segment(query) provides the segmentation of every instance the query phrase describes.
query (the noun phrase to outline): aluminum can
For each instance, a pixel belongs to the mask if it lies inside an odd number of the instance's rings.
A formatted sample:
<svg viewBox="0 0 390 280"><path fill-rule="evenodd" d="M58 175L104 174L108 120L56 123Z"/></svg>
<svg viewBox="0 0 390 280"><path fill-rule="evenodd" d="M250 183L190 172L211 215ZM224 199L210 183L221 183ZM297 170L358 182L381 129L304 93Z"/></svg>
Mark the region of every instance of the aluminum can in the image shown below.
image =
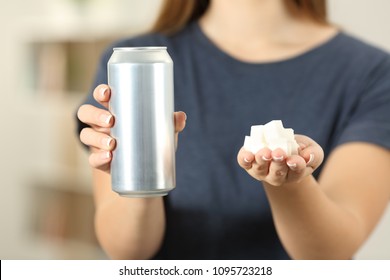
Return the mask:
<svg viewBox="0 0 390 280"><path fill-rule="evenodd" d="M117 145L113 153L111 165L111 177L112 189L120 195L130 197L150 197L167 195L169 191L175 188L175 158L174 111L173 62L165 47L140 47L136 48L115 48L108 64L108 83L111 89L111 98L109 104L109 109L114 118L114 125L111 130L111 134L116 140Z"/></svg>

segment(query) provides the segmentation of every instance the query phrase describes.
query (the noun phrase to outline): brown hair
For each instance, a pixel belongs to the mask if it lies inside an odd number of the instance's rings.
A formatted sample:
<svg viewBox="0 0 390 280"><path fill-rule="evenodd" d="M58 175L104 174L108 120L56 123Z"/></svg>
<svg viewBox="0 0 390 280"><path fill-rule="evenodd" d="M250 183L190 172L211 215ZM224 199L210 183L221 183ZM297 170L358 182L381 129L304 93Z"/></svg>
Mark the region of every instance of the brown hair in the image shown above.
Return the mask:
<svg viewBox="0 0 390 280"><path fill-rule="evenodd" d="M167 34L172 34L180 30L189 23L198 19L202 16L209 6L210 0L164 0L160 13L152 29L153 32L159 32ZM322 24L327 24L326 0L284 0L287 8L293 15L305 17Z"/></svg>

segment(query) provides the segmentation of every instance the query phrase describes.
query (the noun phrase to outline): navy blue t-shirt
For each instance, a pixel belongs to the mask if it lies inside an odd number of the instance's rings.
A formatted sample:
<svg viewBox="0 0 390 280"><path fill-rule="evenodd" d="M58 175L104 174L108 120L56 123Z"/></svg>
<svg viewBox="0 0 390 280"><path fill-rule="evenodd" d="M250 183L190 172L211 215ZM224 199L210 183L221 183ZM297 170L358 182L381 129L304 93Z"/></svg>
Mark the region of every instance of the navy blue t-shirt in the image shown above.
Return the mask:
<svg viewBox="0 0 390 280"><path fill-rule="evenodd" d="M284 126L294 128L295 133L307 135L319 143L325 151L325 159L336 146L353 141L363 141L390 148L390 56L385 52L364 43L342 32L323 44L305 53L289 59L267 63L248 63L240 61L223 52L205 36L197 23L193 23L180 32L172 36L152 34L126 39L116 43L111 47L152 46L166 46L174 62L175 80L175 110L185 111L188 116L186 128L179 136L179 147L177 151L177 187L165 199L167 226L163 244L155 259L284 259L288 258L277 236L268 202L261 184L248 175L237 163L236 156L244 141L244 136L249 134L251 125L263 124L275 119L282 119ZM110 47L102 57L93 88L99 84L107 84L107 62L112 52ZM98 106L90 93L85 102Z"/></svg>

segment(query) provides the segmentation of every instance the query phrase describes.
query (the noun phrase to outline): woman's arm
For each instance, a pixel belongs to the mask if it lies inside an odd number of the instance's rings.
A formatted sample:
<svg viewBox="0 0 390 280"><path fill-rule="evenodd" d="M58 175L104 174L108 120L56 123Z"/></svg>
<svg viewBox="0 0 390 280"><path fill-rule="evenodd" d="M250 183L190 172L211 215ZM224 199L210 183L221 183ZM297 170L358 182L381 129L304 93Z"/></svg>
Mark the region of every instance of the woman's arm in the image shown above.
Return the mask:
<svg viewBox="0 0 390 280"><path fill-rule="evenodd" d="M162 197L150 198L128 198L122 197L111 190L111 182L110 175L94 168L93 173L93 182L95 203L96 207L95 216L95 226L97 237L101 245L109 256L114 259L148 259L154 256L160 247L163 238L165 227L165 215Z"/></svg>
<svg viewBox="0 0 390 280"><path fill-rule="evenodd" d="M95 226L98 239L103 248L111 258L120 259L147 259L153 257L157 252L163 239L165 227L165 215L162 197L152 198L128 198L122 197L112 191L111 186L110 164L112 156L112 152L115 148L115 140L110 135L110 128L114 125L115 121L107 108L110 97L110 88L106 85L99 85L93 92L94 99L106 109L101 109L91 105L82 105L78 111L78 119L90 126L81 130L80 137L81 141L90 148L89 162L93 169L93 184L95 204ZM175 136L177 141L178 133L184 129L186 121L186 115L182 112L176 112L174 116L175 122Z"/></svg>
<svg viewBox="0 0 390 280"><path fill-rule="evenodd" d="M254 173L255 163L249 168L255 178L263 180L264 185L271 207L273 216L278 234L285 248L293 259L351 259L375 227L390 199L390 152L378 146L364 143L349 143L338 147L330 156L317 182L312 175L303 176L296 180L288 181L289 174L294 174L294 170L286 166L288 161L291 166L292 160L288 159L282 163L277 163L278 167L270 168L275 164L273 160L269 165L269 170L288 170L283 182L277 186L267 183L277 175L268 173L268 178L261 176L256 176L261 168L257 168ZM243 166L242 156L249 156L241 151L239 155L239 162ZM306 173L306 169L299 169L298 173ZM281 165L285 165L282 169Z"/></svg>

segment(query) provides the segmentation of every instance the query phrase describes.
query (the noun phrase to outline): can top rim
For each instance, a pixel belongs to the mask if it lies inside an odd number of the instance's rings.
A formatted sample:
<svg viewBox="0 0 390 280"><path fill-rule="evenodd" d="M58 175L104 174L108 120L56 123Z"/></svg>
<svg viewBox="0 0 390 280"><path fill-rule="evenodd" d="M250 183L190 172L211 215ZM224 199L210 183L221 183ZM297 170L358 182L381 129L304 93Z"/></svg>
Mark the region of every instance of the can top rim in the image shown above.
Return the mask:
<svg viewBox="0 0 390 280"><path fill-rule="evenodd" d="M113 48L114 51L148 51L152 51L165 50L168 48L164 46L149 46L147 47L123 47Z"/></svg>

